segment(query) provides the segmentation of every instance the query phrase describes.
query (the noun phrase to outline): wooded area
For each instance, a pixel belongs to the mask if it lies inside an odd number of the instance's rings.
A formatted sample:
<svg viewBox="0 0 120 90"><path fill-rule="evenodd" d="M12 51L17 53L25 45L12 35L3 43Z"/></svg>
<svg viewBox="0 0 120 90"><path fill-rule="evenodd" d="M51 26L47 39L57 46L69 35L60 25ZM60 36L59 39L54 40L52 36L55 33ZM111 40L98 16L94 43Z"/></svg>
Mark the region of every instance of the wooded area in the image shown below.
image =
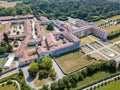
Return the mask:
<svg viewBox="0 0 120 90"><path fill-rule="evenodd" d="M42 15L48 17L50 19L57 19L55 18L62 20L67 20L67 17L70 16L70 17L83 19L89 21L95 21L106 18L111 17L115 15L119 15L120 14L119 9L120 11L120 5L119 3L106 0L7 0L10 1L23 1L23 3L19 3L13 8L0 8L0 16L17 15L33 14L34 15L37 17L42 16Z"/></svg>

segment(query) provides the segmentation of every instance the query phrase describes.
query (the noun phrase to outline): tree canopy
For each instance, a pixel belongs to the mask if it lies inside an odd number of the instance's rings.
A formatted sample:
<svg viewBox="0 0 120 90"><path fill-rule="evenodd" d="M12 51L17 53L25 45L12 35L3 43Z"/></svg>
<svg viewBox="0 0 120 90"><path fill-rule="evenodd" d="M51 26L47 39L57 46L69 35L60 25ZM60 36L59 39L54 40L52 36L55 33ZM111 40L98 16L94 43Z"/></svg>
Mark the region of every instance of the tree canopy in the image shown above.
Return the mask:
<svg viewBox="0 0 120 90"><path fill-rule="evenodd" d="M37 17L41 16L45 16L49 18L50 19L54 19L67 20L67 17L70 17L82 19L89 21L95 21L106 18L111 17L115 15L119 15L120 13L120 3L114 2L112 1L114 0L20 0L19 1L23 1L22 3L18 3L14 8L0 8L0 16L15 15L19 15L32 14L36 16ZM11 1L18 1L18 0L8 0Z"/></svg>

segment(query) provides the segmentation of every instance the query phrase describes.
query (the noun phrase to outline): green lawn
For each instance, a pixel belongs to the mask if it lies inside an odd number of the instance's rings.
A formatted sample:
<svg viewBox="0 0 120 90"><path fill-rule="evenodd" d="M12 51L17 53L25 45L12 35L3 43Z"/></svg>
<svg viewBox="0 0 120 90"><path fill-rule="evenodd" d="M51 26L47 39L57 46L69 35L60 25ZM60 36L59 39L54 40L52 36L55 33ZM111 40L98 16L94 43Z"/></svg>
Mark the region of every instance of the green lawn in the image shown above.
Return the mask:
<svg viewBox="0 0 120 90"><path fill-rule="evenodd" d="M8 58L0 58L0 68L3 68L5 63L6 63L7 59Z"/></svg>
<svg viewBox="0 0 120 90"><path fill-rule="evenodd" d="M28 45L27 50L35 48L35 46L29 46Z"/></svg>
<svg viewBox="0 0 120 90"><path fill-rule="evenodd" d="M4 30L5 24L0 24L0 33Z"/></svg>
<svg viewBox="0 0 120 90"><path fill-rule="evenodd" d="M88 59L84 54L83 55L81 51L74 51L65 55L59 56L61 57L56 58L57 63L58 63L65 73L69 73L74 71L83 67L91 64L95 62L95 60Z"/></svg>
<svg viewBox="0 0 120 90"><path fill-rule="evenodd" d="M47 25L42 25L41 27L44 35L45 34L50 32L54 32L56 30L50 31L46 30Z"/></svg>
<svg viewBox="0 0 120 90"><path fill-rule="evenodd" d="M116 73L111 73L103 72L99 72L89 77L87 77L82 81L77 83L77 87L70 90L79 90L83 87L96 82L100 80L104 79L111 76L115 74ZM105 89L103 89L103 90L107 90ZM112 88L111 90L113 90ZM108 88L108 90L109 90L109 89ZM115 90L115 89L114 88L114 90ZM101 90L102 90L102 89L101 89Z"/></svg>
<svg viewBox="0 0 120 90"><path fill-rule="evenodd" d="M84 37L80 39L80 44L81 46L95 41L99 40L100 39L92 35L90 35L85 37Z"/></svg>
<svg viewBox="0 0 120 90"><path fill-rule="evenodd" d="M15 84L7 85L5 84L4 86L0 86L0 90L18 90L18 88L16 84L14 85Z"/></svg>
<svg viewBox="0 0 120 90"><path fill-rule="evenodd" d="M111 82L108 84L98 88L95 90L120 90L120 80Z"/></svg>
<svg viewBox="0 0 120 90"><path fill-rule="evenodd" d="M103 29L107 30L109 33L110 33L114 31L120 30L120 26L111 26Z"/></svg>
<svg viewBox="0 0 120 90"><path fill-rule="evenodd" d="M104 19L107 21L120 19L120 15L116 15L118 16L114 16L110 18ZM102 24L107 23L105 21L101 20L94 23L98 26Z"/></svg>
<svg viewBox="0 0 120 90"><path fill-rule="evenodd" d="M119 36L115 38L114 38L111 40L109 41L115 42L120 41L120 36Z"/></svg>

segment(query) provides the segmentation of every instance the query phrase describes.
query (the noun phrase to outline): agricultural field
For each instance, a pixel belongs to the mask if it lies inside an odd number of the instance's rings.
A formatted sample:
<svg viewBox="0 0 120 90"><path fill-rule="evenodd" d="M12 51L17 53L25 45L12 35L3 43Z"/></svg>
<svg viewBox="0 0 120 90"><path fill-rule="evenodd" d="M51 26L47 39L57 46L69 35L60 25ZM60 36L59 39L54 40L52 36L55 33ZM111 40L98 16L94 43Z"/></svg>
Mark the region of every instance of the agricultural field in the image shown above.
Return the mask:
<svg viewBox="0 0 120 90"><path fill-rule="evenodd" d="M69 73L81 68L89 65L95 62L95 60L89 58L88 60L88 56L87 58L81 51L74 51L72 52L67 54L56 58L56 61L60 66L64 72L68 74Z"/></svg>
<svg viewBox="0 0 120 90"><path fill-rule="evenodd" d="M94 89L97 90L120 90L120 80L115 81L108 83L110 84L104 85L101 87Z"/></svg>
<svg viewBox="0 0 120 90"><path fill-rule="evenodd" d="M4 3L0 3L0 7L9 8L11 7L15 7L17 3L21 3L19 2L2 2Z"/></svg>

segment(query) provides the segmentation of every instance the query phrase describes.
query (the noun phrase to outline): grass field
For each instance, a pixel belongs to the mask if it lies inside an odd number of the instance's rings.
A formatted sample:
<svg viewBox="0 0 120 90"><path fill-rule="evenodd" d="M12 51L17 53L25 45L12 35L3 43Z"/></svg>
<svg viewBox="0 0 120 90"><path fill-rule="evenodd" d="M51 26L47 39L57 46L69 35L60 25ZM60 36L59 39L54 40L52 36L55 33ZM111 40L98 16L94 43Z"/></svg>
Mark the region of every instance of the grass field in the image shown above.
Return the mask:
<svg viewBox="0 0 120 90"><path fill-rule="evenodd" d="M0 68L3 68L5 63L6 63L7 59L8 58L0 58Z"/></svg>
<svg viewBox="0 0 120 90"><path fill-rule="evenodd" d="M5 24L0 24L0 33L4 30Z"/></svg>
<svg viewBox="0 0 120 90"><path fill-rule="evenodd" d="M56 30L50 31L46 30L47 25L42 25L41 27L44 35L45 34L50 32L54 32Z"/></svg>
<svg viewBox="0 0 120 90"><path fill-rule="evenodd" d="M111 26L103 29L107 30L109 33L115 31L120 30L120 26Z"/></svg>
<svg viewBox="0 0 120 90"><path fill-rule="evenodd" d="M92 63L96 61L92 60L89 59L88 61L88 59L84 54L83 55L81 51L74 51L70 53L59 57L57 58L56 59L57 63L58 63L65 73L69 73L81 68L88 65L92 64Z"/></svg>
<svg viewBox="0 0 120 90"><path fill-rule="evenodd" d="M52 80L50 77L40 80L38 79L38 75L34 80L35 81L33 81L35 86L38 87L40 87L41 86L49 83L53 81Z"/></svg>
<svg viewBox="0 0 120 90"><path fill-rule="evenodd" d="M109 41L114 42L120 41L120 36L115 38L114 38L111 40Z"/></svg>
<svg viewBox="0 0 120 90"><path fill-rule="evenodd" d="M120 80L111 82L108 84L98 88L95 89L98 90L120 90Z"/></svg>
<svg viewBox="0 0 120 90"><path fill-rule="evenodd" d="M29 46L28 45L27 50L35 48L35 46Z"/></svg>
<svg viewBox="0 0 120 90"><path fill-rule="evenodd" d="M19 2L3 2L5 3L0 3L0 7L8 8L13 7L15 7L17 3L21 3Z"/></svg>
<svg viewBox="0 0 120 90"><path fill-rule="evenodd" d="M81 45L81 46L95 41L100 40L98 38L92 35L90 35L85 37L84 37L80 39Z"/></svg>
<svg viewBox="0 0 120 90"><path fill-rule="evenodd" d="M114 16L110 18L104 19L107 20L105 21L103 20L101 20L94 23L98 26L107 22L106 21L109 21L112 20L120 19L120 15L116 15L118 16Z"/></svg>
<svg viewBox="0 0 120 90"><path fill-rule="evenodd" d="M111 76L115 74L116 73L111 73L103 72L99 72L89 77L87 77L82 81L77 83L77 87L70 90L79 90L83 87L96 82L100 80L104 79ZM103 89L104 90L110 90L108 89ZM113 89L112 88L112 90L113 90ZM114 88L114 90L115 90L115 89ZM102 89L101 89L101 90L102 90Z"/></svg>
<svg viewBox="0 0 120 90"><path fill-rule="evenodd" d="M15 87L14 84L10 84L12 85L8 85L0 86L0 90L18 90L17 84Z"/></svg>

